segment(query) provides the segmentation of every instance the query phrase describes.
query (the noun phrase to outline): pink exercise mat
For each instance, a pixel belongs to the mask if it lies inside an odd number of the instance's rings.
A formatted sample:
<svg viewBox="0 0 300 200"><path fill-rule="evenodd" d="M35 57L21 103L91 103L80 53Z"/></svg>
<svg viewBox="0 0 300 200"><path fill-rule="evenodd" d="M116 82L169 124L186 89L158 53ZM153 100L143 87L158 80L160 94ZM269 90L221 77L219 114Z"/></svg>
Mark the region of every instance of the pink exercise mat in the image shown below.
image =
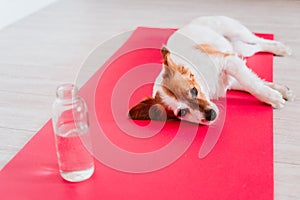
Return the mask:
<svg viewBox="0 0 300 200"><path fill-rule="evenodd" d="M116 158L117 152L110 152L109 148L97 146L97 133L94 138L94 150L106 154L101 161L95 161L95 173L89 180L79 183L69 183L63 180L59 175L51 120L47 123L14 158L6 165L0 173L0 199L27 199L31 200L38 199L68 199L72 200L81 199L171 199L198 200L227 199L272 200L274 195L273 166L273 112L271 107L257 100L247 93L231 91L227 94L227 106L225 123L217 143L207 156L201 159L198 154L206 135L208 127L177 121L159 122L139 121L135 122L124 116L123 122L138 126L141 134L146 134L144 138L139 138L126 134L119 128L111 109L111 100L114 95L115 84L130 70L139 65L154 63L148 74L142 74L136 79L145 78L154 79L159 71L162 58L158 49L143 48L120 57L126 48L145 46L162 46L176 29L164 29L140 27L135 30L131 36L113 57L114 62L107 62L105 70L101 69L82 87L80 92L83 96L90 95L91 88L95 89L93 104L88 100L89 107L94 106L95 118L91 119L92 123L99 122L106 137L116 145L129 152L139 153L152 152L165 146L173 140L178 129L182 128L183 132L195 131L193 140L182 154L171 163L159 169L144 173L131 173L133 164L137 164L137 170L154 165L158 162L155 157L147 163L135 163L128 160L128 166L122 165L127 160ZM261 53L247 59L248 66L259 75L267 80L272 81L272 70L273 54ZM139 101L146 95L151 96L152 83L150 83L137 89L130 97L126 109ZM161 131L151 137L146 138L156 126L162 127ZM259 36L269 39L273 39L273 35L267 34L259 34ZM180 137L182 142L187 141L185 133ZM106 160L111 154L111 160ZM126 96L127 91L123 91ZM120 106L121 110L126 110Z"/></svg>

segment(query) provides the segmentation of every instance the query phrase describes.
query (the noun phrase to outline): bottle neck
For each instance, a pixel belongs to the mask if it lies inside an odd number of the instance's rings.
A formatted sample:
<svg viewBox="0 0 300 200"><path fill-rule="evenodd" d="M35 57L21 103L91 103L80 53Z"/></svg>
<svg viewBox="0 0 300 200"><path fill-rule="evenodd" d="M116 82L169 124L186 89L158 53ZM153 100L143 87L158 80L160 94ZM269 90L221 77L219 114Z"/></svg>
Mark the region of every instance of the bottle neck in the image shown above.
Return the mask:
<svg viewBox="0 0 300 200"><path fill-rule="evenodd" d="M62 84L57 87L56 94L57 99L64 101L71 101L78 98L78 91L77 87L73 84Z"/></svg>

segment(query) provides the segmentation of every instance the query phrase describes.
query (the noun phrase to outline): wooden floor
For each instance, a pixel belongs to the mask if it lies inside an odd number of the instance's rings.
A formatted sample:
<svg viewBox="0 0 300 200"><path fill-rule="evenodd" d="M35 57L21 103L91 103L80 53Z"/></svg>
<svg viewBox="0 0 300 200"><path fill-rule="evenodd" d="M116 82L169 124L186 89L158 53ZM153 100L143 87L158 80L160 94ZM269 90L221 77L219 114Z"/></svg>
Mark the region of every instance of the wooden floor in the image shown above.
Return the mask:
<svg viewBox="0 0 300 200"><path fill-rule="evenodd" d="M124 1L120 0L61 0L38 12L17 22L12 25L0 30L0 170L42 126L49 119L56 86L61 83L74 81L82 63L92 49L98 44L118 33L133 29L138 26L173 27L179 27L198 16L207 15L225 15L236 18L246 25L253 31L259 32L274 33L276 38L290 46L293 51L293 55L285 58L274 57L274 81L288 85L297 94L295 102L287 103L286 108L274 111L275 157L275 199L292 200L300 199L300 86L300 1L292 0L270 1L258 0L240 1L228 0L224 1L208 0L203 1L195 0L184 1L174 0L153 0L149 1L135 0Z"/></svg>

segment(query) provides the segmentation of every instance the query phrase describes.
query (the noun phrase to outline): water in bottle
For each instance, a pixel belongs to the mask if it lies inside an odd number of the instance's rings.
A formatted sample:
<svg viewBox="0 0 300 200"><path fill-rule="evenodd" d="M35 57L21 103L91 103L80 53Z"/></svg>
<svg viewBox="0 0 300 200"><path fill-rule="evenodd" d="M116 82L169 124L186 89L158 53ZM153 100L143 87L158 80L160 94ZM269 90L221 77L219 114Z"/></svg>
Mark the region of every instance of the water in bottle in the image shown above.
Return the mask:
<svg viewBox="0 0 300 200"><path fill-rule="evenodd" d="M52 119L55 136L57 154L60 173L65 180L72 182L77 182L85 180L91 177L94 171L94 161L89 151L86 147L91 147L90 142L89 128L87 107L84 100L79 96L77 88L72 84L63 84L58 87L56 93L56 98L53 104L53 115Z"/></svg>

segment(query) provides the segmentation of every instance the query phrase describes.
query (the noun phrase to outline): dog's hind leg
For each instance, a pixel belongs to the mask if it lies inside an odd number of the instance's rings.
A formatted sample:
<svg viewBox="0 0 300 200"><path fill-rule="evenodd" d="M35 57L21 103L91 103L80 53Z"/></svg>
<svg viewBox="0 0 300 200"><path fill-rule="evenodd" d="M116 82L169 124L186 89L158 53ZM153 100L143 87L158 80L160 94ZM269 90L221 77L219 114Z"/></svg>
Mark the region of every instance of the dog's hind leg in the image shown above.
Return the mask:
<svg viewBox="0 0 300 200"><path fill-rule="evenodd" d="M272 53L278 56L283 56L292 54L290 48L281 43L281 42L270 40L259 38L255 43L251 43L244 41L243 41L236 38L231 40L230 40L234 50L236 52L240 55L245 57L249 57L253 55L258 52L267 52Z"/></svg>
<svg viewBox="0 0 300 200"><path fill-rule="evenodd" d="M246 57L254 54L258 52L268 52L272 53L276 55L282 56L290 54L291 52L289 48L283 44L277 41L269 40L258 37L254 34L246 27L236 20L228 17L222 16L215 16L213 17L201 17L196 19L191 23L194 23L201 26L205 26L209 27L225 37L232 43L234 49L238 54Z"/></svg>
<svg viewBox="0 0 300 200"><path fill-rule="evenodd" d="M268 52L280 56L290 55L291 53L291 49L280 42L261 38L252 33L249 29L237 21L233 19L228 18L224 20L222 21L227 24L223 25L228 27L224 33L224 37L225 37L232 43L234 50L240 54L240 55L245 56L245 57L250 56L258 52Z"/></svg>
<svg viewBox="0 0 300 200"><path fill-rule="evenodd" d="M234 88L234 87L231 89L238 89L247 91L260 100L271 105L275 108L280 108L284 106L285 102L283 95L278 91L275 89L273 89L269 86L253 72L248 68L243 60L236 56L228 56L226 57L225 58L225 65L224 69L226 73L227 74L235 79L238 83L238 88Z"/></svg>

